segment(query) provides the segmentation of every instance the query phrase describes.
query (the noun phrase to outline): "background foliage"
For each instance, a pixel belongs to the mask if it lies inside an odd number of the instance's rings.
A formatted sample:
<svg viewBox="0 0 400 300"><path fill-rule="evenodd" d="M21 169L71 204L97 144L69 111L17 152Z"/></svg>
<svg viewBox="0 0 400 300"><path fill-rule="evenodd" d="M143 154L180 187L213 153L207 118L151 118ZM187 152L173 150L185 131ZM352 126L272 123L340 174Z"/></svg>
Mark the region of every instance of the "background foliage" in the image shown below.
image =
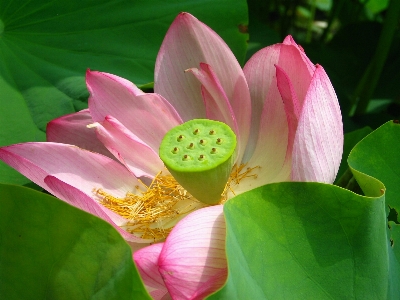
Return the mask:
<svg viewBox="0 0 400 300"><path fill-rule="evenodd" d="M345 131L348 132L367 125L376 128L391 119L400 118L400 92L398 87L400 60L398 54L400 50L400 43L399 20L400 6L399 1L379 0L268 0L264 1L248 0L250 20L249 24L250 42L247 57L266 45L281 41L285 35L292 34L297 42L301 44L312 61L323 65L331 79L339 98L344 118ZM357 105L361 102L366 105L366 110L356 111ZM368 93L367 99L360 99ZM368 75L368 68L372 72Z"/></svg>
<svg viewBox="0 0 400 300"><path fill-rule="evenodd" d="M96 1L83 0L77 1L18 1L0 0L0 89L1 93L0 128L0 146L29 141L45 141L46 124L54 118L86 108L88 95L84 79L86 68L117 74L139 85L152 82L155 59L167 29L180 11L188 11L217 31L229 45L238 59L243 62L245 56L247 35L242 28L246 28L248 23L246 2L225 0L221 1L159 1L102 0ZM25 184L29 181L0 161L0 182L7 183Z"/></svg>

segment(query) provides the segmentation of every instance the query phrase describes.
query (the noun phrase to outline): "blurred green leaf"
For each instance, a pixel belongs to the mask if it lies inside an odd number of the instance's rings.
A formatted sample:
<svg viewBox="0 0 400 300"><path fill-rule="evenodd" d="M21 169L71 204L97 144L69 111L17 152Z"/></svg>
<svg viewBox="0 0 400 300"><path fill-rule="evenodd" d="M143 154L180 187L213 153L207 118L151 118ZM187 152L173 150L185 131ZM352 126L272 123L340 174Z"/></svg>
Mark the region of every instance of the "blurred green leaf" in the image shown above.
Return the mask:
<svg viewBox="0 0 400 300"><path fill-rule="evenodd" d="M400 96L398 85L400 73L396 71L400 68L400 59L398 54L400 49L400 35L395 36L388 57L372 99L385 99L386 103L379 112L370 113L349 119L348 115L352 108L352 104L351 99L359 82L367 68L374 54L380 34L382 28L382 24L378 22L367 22L363 21L350 24L341 28L328 45L305 45L306 52L312 61L321 64L327 72L331 80L339 99L343 115L344 123L346 132L365 126L369 126L375 129L383 123L400 116L400 109L397 103Z"/></svg>
<svg viewBox="0 0 400 300"><path fill-rule="evenodd" d="M321 64L327 72L338 96L343 114L347 115L351 108L351 104L348 97L353 94L356 87L375 51L381 28L381 24L374 22L361 22L348 25L341 28L336 34L329 44L325 45L304 45L306 53L314 63ZM347 124L345 123L347 131Z"/></svg>
<svg viewBox="0 0 400 300"><path fill-rule="evenodd" d="M342 159L336 179L337 180L343 175L348 168L347 158L354 146L366 136L373 131L372 130L372 129L368 127L364 127L364 128L353 131L345 134L344 137L344 145Z"/></svg>
<svg viewBox="0 0 400 300"><path fill-rule="evenodd" d="M374 99L381 98L389 98L394 99L398 104L400 97L400 90L398 84L400 80L400 74L398 71L400 67L400 58L398 54L400 50L400 30L392 41L392 46L390 51L385 65L382 71L382 73L376 89L374 95Z"/></svg>
<svg viewBox="0 0 400 300"><path fill-rule="evenodd" d="M133 262L131 250L129 246L112 226L99 218L77 209L51 196L23 187L0 184L0 298L9 300L66 299L150 299L143 285Z"/></svg>
<svg viewBox="0 0 400 300"><path fill-rule="evenodd" d="M366 7L371 13L376 14L386 9L388 5L389 1L390 0L370 0L368 1L364 1L362 2L366 2ZM395 1L397 0L393 0Z"/></svg>
<svg viewBox="0 0 400 300"><path fill-rule="evenodd" d="M251 56L261 49L265 47L273 44L282 42L277 32L271 29L265 24L260 21L260 19L255 16L251 20L249 27L249 31L250 39L248 45L248 49L246 57L246 61L250 59Z"/></svg>
<svg viewBox="0 0 400 300"><path fill-rule="evenodd" d="M332 0L312 0L308 0L308 4L312 5L314 1L315 1L315 6L316 4L317 8L323 11L330 11L332 7Z"/></svg>
<svg viewBox="0 0 400 300"><path fill-rule="evenodd" d="M218 32L231 48L239 61L243 62L245 56L248 36L242 29L248 27L246 0L198 1L177 0L172 2L159 0L141 1L117 0L92 0L50 1L32 0L14 1L0 0L0 24L5 25L0 30L0 129L0 146L27 141L44 141L47 122L59 116L79 110L86 107L88 93L85 86L84 77L87 68L116 74L130 80L139 85L153 81L155 59L164 36L173 19L182 11L190 12ZM24 184L28 181L0 162L0 182Z"/></svg>
<svg viewBox="0 0 400 300"><path fill-rule="evenodd" d="M400 190L399 179L400 162L398 158L397 149L400 142L400 125L389 122L366 137L354 147L349 157L348 162L366 196L361 196L336 186L318 183L285 182L266 185L242 194L229 201L223 206L227 225L227 236L226 247L229 273L226 285L209 299L397 299L400 293L399 236L399 227L391 222L391 230L388 229L387 204L398 209Z"/></svg>

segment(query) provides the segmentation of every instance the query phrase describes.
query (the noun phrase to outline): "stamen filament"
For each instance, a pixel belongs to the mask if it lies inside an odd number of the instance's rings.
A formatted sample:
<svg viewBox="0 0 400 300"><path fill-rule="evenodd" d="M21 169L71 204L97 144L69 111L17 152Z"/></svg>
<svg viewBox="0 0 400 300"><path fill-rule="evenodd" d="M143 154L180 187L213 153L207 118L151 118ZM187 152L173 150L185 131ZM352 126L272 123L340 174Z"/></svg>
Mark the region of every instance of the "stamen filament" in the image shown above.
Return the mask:
<svg viewBox="0 0 400 300"><path fill-rule="evenodd" d="M197 208L207 206L207 205L197 200L189 193L174 179L172 175L163 175L160 171L148 186L141 182L141 183L147 190L138 194L128 192L124 198L115 197L101 189L94 190L95 194L99 197L99 201L102 205L118 214L127 220L127 223L121 226L125 230L143 239L149 239L155 241L163 239L168 235L172 228L181 218ZM225 203L228 199L228 191L235 195L234 188L242 180L246 178L257 178L257 174L251 174L256 169L261 167L245 168L245 164L241 164L238 168L235 164L232 170L231 174L221 195L219 204ZM138 185L134 188L139 189Z"/></svg>

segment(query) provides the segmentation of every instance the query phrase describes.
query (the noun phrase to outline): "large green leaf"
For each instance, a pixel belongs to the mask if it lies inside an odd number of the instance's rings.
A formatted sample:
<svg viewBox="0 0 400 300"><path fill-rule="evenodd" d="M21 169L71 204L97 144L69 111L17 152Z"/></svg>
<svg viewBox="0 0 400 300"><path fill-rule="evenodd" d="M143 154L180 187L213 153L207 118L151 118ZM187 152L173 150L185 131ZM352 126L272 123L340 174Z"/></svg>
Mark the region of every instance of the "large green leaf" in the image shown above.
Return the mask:
<svg viewBox="0 0 400 300"><path fill-rule="evenodd" d="M73 207L49 195L22 187L0 184L0 299L14 300L59 299L150 299L144 288L133 262L131 248L111 225L100 219Z"/></svg>
<svg viewBox="0 0 400 300"><path fill-rule="evenodd" d="M384 197L367 199L339 187L315 183L280 183L265 186L240 195L227 203L224 208L227 224L227 254L229 265L229 274L226 286L211 299L370 299L371 295L376 295L376 299L386 299L388 284L388 260Z"/></svg>
<svg viewBox="0 0 400 300"><path fill-rule="evenodd" d="M377 196L373 193L379 188L386 191L386 206L387 214L389 214L389 208L393 208L393 215L400 213L400 163L398 149L400 142L400 124L390 121L385 124L366 137L358 144L354 147L350 154L348 161L353 173L364 192L368 195ZM391 221L391 229L396 237L393 238L394 245L393 249L396 255L398 261L400 261L400 246L399 227L398 220L396 220L397 224ZM379 179L378 183L375 178Z"/></svg>
<svg viewBox="0 0 400 300"><path fill-rule="evenodd" d="M374 14L378 13L386 9L388 5L389 1L390 0L368 0L370 1L366 1L366 7ZM359 2L365 3L365 1L361 1Z"/></svg>
<svg viewBox="0 0 400 300"><path fill-rule="evenodd" d="M152 0L144 1L116 0L81 0L59 1L25 0L20 1L0 0L0 146L27 141L42 141L45 137L44 133L47 122L53 118L85 108L88 95L84 82L84 76L87 68L113 73L126 78L138 84L152 82L155 59L165 33L173 20L180 11L188 11L217 31L232 49L238 59L243 62L245 55L248 35L242 31L248 25L246 0L225 0L219 1L205 0L200 2L183 0L171 1ZM28 181L0 162L0 182L15 183L24 183Z"/></svg>
<svg viewBox="0 0 400 300"><path fill-rule="evenodd" d="M209 299L397 299L400 293L399 238L399 228L393 220L388 231L387 204L395 208L399 208L399 177L400 163L398 159L397 150L400 140L400 125L389 122L363 139L351 152L348 162L366 196L361 196L336 186L318 183L308 183L292 182L271 184L250 191L233 198L225 204L224 209L227 226L227 239L226 244L229 274L226 285Z"/></svg>

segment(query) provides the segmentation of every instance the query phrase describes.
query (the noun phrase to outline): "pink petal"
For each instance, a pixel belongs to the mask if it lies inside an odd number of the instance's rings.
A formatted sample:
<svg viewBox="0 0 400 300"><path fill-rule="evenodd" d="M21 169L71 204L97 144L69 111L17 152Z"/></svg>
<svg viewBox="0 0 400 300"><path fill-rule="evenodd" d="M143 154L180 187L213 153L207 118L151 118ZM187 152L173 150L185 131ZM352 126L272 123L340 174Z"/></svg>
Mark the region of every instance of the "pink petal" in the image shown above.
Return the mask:
<svg viewBox="0 0 400 300"><path fill-rule="evenodd" d="M107 209L96 201L91 198L79 190L60 180L53 176L47 176L44 180L47 185L51 190L54 196L65 201L70 204L76 207L94 215L104 220L112 225L121 235L124 239L132 242L141 243L142 240L123 230L118 226L125 223L127 221L125 219L113 212Z"/></svg>
<svg viewBox="0 0 400 300"><path fill-rule="evenodd" d="M307 67L309 71L310 75L311 73L312 75L315 70L315 66L311 61L306 55L304 50L301 46L296 43L291 35L289 35L284 39L283 44L295 46L299 51L301 55L303 61Z"/></svg>
<svg viewBox="0 0 400 300"><path fill-rule="evenodd" d="M201 299L220 288L225 283L227 275L227 265L225 251L225 223L222 205L216 205L198 210L190 214L179 222L172 231L165 242L158 261L160 272L167 288L173 299Z"/></svg>
<svg viewBox="0 0 400 300"><path fill-rule="evenodd" d="M230 126L233 130L237 126L234 114L232 108L222 87L218 79L212 69L210 65L204 63L200 63L200 69L192 68L187 70L195 76L201 83L203 88L203 92L208 94L206 95L209 97L205 97L204 102L206 110L206 118L223 122Z"/></svg>
<svg viewBox="0 0 400 300"><path fill-rule="evenodd" d="M274 99L269 94L276 95L276 72L275 65L279 66L287 75L290 79L301 107L314 70L309 65L304 62L303 56L305 56L304 52L300 51L298 46L282 44L276 44L260 50L255 54L251 58L244 67L244 71L250 90L252 102L252 121L251 128L252 136L250 137L248 149L246 149L245 160L249 159L256 146L257 140L260 137L256 135L261 129L260 124L263 113L265 118L270 114L265 112L265 105L269 109L276 109L275 113L281 117L285 107L272 102L282 102L280 97ZM270 108L271 104L274 108Z"/></svg>
<svg viewBox="0 0 400 300"><path fill-rule="evenodd" d="M100 188L116 197L124 197L127 192L136 192L135 186L141 186L138 181L130 172L117 162L105 156L82 149L75 146L64 144L45 142L47 143L29 143L17 144L0 148L0 159L40 186L52 193L51 189L44 181L45 177L51 175L64 182L78 189L90 197L95 197L94 189Z"/></svg>
<svg viewBox="0 0 400 300"><path fill-rule="evenodd" d="M304 105L299 121L298 127L295 138L292 157L292 180L297 181L315 181L319 182L332 183L336 176L341 160L343 148L343 127L340 109L336 95L331 83L326 73L322 67L317 65L316 70L305 98Z"/></svg>
<svg viewBox="0 0 400 300"><path fill-rule="evenodd" d="M117 120L111 116L107 116L103 122L96 126L99 140L101 140L110 152L122 163L138 177L144 176L152 178L163 169L164 171L164 166L157 153L131 132Z"/></svg>
<svg viewBox="0 0 400 300"><path fill-rule="evenodd" d="M75 113L66 115L51 121L47 124L46 135L48 142L54 142L75 145L82 148L108 156L112 158L114 157L97 138L96 131L92 128L87 128L87 125L91 124L94 122L88 109L86 109Z"/></svg>
<svg viewBox="0 0 400 300"><path fill-rule="evenodd" d="M249 146L247 147L244 160L247 161L247 167L253 168L259 167L252 172L258 178L248 177L242 180L239 186L235 188L235 194L239 194L246 191L268 183L289 180L290 170L290 162L286 162L289 129L286 116L285 109L282 98L278 89L276 75L276 68L274 64L278 64L282 49L282 44L277 44L261 50L254 54L244 67L244 71L249 84L253 104L252 129L253 136L249 139Z"/></svg>
<svg viewBox="0 0 400 300"><path fill-rule="evenodd" d="M276 86L273 81L275 80L275 69L274 65L278 63L280 50L280 45L272 45L274 46L267 47L255 53L245 65L243 70L249 86L251 96L252 112L250 137L249 138L249 144L246 150L244 161L248 161L252 154L255 148L260 128L261 115L270 89ZM279 99L276 100L278 103Z"/></svg>
<svg viewBox="0 0 400 300"><path fill-rule="evenodd" d="M242 69L231 51L224 41L210 28L188 13L180 13L169 28L158 55L155 70L154 90L168 99L185 121L196 118L205 118L206 113L202 98L200 81L183 71L198 67L202 62L211 66L220 82L221 87L230 103L240 129L241 140L247 140L249 134L251 113L251 104L247 84Z"/></svg>
<svg viewBox="0 0 400 300"><path fill-rule="evenodd" d="M246 148L247 139L244 141L241 140L240 129L237 124L236 119L229 101L222 87L218 78L217 78L210 65L203 63L200 64L200 69L193 68L186 70L193 74L202 84L202 93L206 111L206 118L223 122L229 126L236 134L238 142L237 152L238 158L237 156L238 161L241 161L242 155L242 149Z"/></svg>
<svg viewBox="0 0 400 300"><path fill-rule="evenodd" d="M102 122L106 116L111 115L153 149L157 151L163 137L170 129L182 123L181 119L172 106L162 97L156 94L145 94L132 84L126 80L111 74L87 71L86 79L87 85L91 95L89 99L89 109L94 121L98 122Z"/></svg>
<svg viewBox="0 0 400 300"><path fill-rule="evenodd" d="M290 38L285 39L285 44L276 44L261 50L254 55L245 66L244 71L249 84L253 103L252 132L259 133L250 137L249 145L246 151L244 160L248 162L247 166L251 168L256 167L261 167L253 172L258 178L251 177L245 178L235 190L236 194L268 183L289 180L291 169L291 149L293 144L297 123L296 119L299 115L302 108L307 90L310 83L314 66L310 67L304 60L304 51Z"/></svg>
<svg viewBox="0 0 400 300"><path fill-rule="evenodd" d="M158 262L160 253L163 247L164 243L157 243L141 249L135 252L133 255L134 260L140 275L148 291L153 299L162 299L168 292L160 273L158 269Z"/></svg>
<svg viewBox="0 0 400 300"><path fill-rule="evenodd" d="M298 46L297 43L296 43L291 35L288 35L288 37L287 35L282 43L288 45L293 45Z"/></svg>
<svg viewBox="0 0 400 300"><path fill-rule="evenodd" d="M253 154L248 161L246 167L255 168L250 175L256 175L256 177L249 176L241 180L239 185L234 188L235 195L237 195L254 188L270 183L275 182L286 181L290 179L291 162L286 159L288 147L288 139L289 129L283 102L277 86L276 76L270 84L265 104L262 110L256 143Z"/></svg>
<svg viewBox="0 0 400 300"><path fill-rule="evenodd" d="M296 127L301 111L302 107L298 100L291 81L289 77L286 73L281 67L277 65L276 68L277 86L281 95L283 101L285 105L285 109L286 113L290 115L290 119L295 123Z"/></svg>
<svg viewBox="0 0 400 300"><path fill-rule="evenodd" d="M277 64L287 75L290 79L299 102L299 106L302 107L303 102L313 75L315 70L315 65L310 66L311 62L307 57L307 64L304 60L305 53L299 50L298 47L290 45L281 45L281 50L278 63Z"/></svg>
<svg viewBox="0 0 400 300"><path fill-rule="evenodd" d="M93 72L88 69L86 74L87 76L91 73L97 73L106 75L108 78L117 82L121 85L127 90L129 90L129 92L136 96L145 95L145 93L141 90L134 84L128 80L113 74L107 73L97 72L95 71Z"/></svg>
<svg viewBox="0 0 400 300"><path fill-rule="evenodd" d="M276 71L277 85L283 101L288 125L288 142L286 159L291 161L291 157L293 146L294 140L297 129L298 124L298 120L300 116L302 107L298 100L292 84L290 79L284 70L277 66L276 67Z"/></svg>

